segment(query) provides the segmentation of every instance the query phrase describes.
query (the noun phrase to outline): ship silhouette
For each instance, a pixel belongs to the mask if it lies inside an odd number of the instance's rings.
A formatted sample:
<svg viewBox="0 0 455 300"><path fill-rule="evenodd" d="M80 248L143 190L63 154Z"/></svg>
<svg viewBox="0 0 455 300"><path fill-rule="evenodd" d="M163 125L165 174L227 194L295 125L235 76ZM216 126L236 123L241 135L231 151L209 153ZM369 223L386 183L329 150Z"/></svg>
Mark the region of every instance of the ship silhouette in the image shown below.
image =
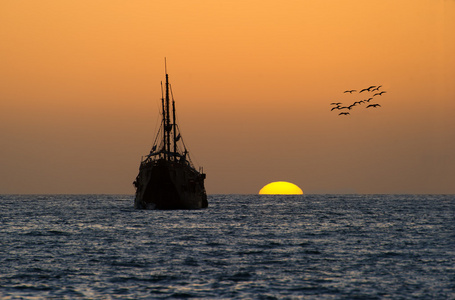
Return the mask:
<svg viewBox="0 0 455 300"><path fill-rule="evenodd" d="M161 125L158 131L151 149L150 153L141 159L138 175L133 183L136 189L134 207L138 209L156 209L161 210L184 209L199 209L208 207L207 197L204 182L206 176L202 168L196 169L191 160L187 148L184 143L176 120L175 109L175 103L166 67L165 68L165 90L163 94L163 83L161 83L161 88L162 92L161 103L162 116Z"/></svg>

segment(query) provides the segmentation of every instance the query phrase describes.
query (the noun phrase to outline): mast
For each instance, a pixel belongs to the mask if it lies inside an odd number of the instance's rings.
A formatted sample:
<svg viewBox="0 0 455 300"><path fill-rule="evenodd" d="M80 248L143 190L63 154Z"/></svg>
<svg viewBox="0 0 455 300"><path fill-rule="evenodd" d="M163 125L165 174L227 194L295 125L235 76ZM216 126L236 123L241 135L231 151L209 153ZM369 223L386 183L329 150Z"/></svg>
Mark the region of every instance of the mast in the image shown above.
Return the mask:
<svg viewBox="0 0 455 300"><path fill-rule="evenodd" d="M161 80L161 90L162 98L161 96L162 114L162 120L163 132L164 152L164 157L166 160L166 151L165 147L166 143L166 130L165 113L164 95L163 88L163 84Z"/></svg>
<svg viewBox="0 0 455 300"><path fill-rule="evenodd" d="M170 132L172 129L170 122L170 110L169 87L169 83L166 64L166 58L165 60L165 76L166 78L165 87L166 113L166 124L165 128L166 134L166 139L165 144L166 142L166 147L165 151L167 156L167 160L171 159L170 158L170 152L171 148L170 141Z"/></svg>
<svg viewBox="0 0 455 300"><path fill-rule="evenodd" d="M177 140L176 133L176 125L175 108L175 103L172 92L172 86L171 88L172 101L173 119L173 143L174 161L178 160L177 159L177 143L176 138Z"/></svg>

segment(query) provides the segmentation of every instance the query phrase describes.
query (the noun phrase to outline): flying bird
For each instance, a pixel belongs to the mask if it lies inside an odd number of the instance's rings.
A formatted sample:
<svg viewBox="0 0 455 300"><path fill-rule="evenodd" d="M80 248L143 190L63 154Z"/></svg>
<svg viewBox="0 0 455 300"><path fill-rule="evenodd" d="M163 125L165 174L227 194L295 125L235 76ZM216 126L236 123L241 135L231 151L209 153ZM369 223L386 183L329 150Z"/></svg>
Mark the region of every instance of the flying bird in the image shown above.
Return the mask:
<svg viewBox="0 0 455 300"><path fill-rule="evenodd" d="M354 92L357 90L347 90L343 92L346 93L351 93L351 95L353 91Z"/></svg>
<svg viewBox="0 0 455 300"><path fill-rule="evenodd" d="M375 88L370 91L377 91L383 86L381 85L379 86L378 86Z"/></svg>
<svg viewBox="0 0 455 300"><path fill-rule="evenodd" d="M368 102L369 102L374 98L370 97L370 98L363 101Z"/></svg>
<svg viewBox="0 0 455 300"><path fill-rule="evenodd" d="M370 87L363 89L358 93L361 93L365 91L366 91L370 92L372 88L375 88L377 86L370 86Z"/></svg>
<svg viewBox="0 0 455 300"><path fill-rule="evenodd" d="M374 94L373 97L379 95L380 96L385 93L387 92L385 91L380 91L382 92L376 93Z"/></svg>
<svg viewBox="0 0 455 300"><path fill-rule="evenodd" d="M335 106L337 107L334 107L330 110L333 111L335 109L341 109L341 107L339 106Z"/></svg>
<svg viewBox="0 0 455 300"><path fill-rule="evenodd" d="M351 113L347 112L343 112L339 113L339 115L348 115Z"/></svg>
<svg viewBox="0 0 455 300"><path fill-rule="evenodd" d="M332 103L329 105L337 105L337 106L343 103L338 102L336 103Z"/></svg>
<svg viewBox="0 0 455 300"><path fill-rule="evenodd" d="M371 104L369 105L365 108L374 107L372 108L381 107L381 105L377 104Z"/></svg>

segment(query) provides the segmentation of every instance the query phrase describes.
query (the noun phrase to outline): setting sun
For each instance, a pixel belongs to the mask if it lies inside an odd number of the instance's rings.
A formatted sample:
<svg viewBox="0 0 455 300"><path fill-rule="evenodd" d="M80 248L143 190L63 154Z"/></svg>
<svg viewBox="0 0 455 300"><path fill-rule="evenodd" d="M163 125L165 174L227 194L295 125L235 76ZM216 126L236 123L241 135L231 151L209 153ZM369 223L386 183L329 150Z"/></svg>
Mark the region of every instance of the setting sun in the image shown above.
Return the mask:
<svg viewBox="0 0 455 300"><path fill-rule="evenodd" d="M278 182L273 182L266 185L259 191L259 194L279 194L283 195L298 194L303 194L303 191L296 185L288 182L282 181L276 181Z"/></svg>

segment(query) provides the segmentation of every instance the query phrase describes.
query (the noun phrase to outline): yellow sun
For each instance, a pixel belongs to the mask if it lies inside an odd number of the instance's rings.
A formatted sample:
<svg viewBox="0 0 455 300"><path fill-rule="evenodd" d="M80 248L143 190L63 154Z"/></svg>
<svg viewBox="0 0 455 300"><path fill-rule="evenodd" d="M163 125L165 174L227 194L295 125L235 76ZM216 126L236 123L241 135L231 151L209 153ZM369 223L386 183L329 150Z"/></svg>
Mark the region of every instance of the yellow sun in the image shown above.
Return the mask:
<svg viewBox="0 0 455 300"><path fill-rule="evenodd" d="M275 194L280 195L303 194L303 191L296 185L288 182L282 181L276 181L278 182L273 182L266 185L259 191L259 194Z"/></svg>

